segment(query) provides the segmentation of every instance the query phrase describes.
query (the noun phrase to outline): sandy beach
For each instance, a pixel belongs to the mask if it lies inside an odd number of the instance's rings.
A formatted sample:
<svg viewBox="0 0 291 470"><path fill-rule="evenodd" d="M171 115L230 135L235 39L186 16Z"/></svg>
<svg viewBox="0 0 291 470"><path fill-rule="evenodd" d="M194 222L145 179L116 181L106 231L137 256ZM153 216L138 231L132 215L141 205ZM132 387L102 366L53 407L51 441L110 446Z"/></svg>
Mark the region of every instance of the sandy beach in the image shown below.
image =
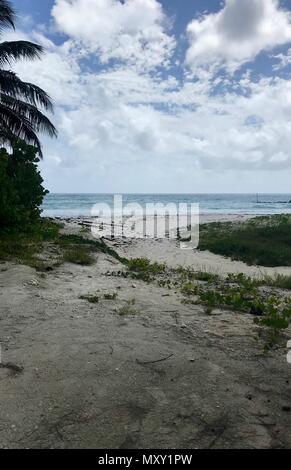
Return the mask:
<svg viewBox="0 0 291 470"><path fill-rule="evenodd" d="M10 262L0 264L1 344L0 391L3 405L0 409L0 448L228 448L285 448L291 446L290 415L290 366L286 361L287 348L278 348L266 354L256 338L258 326L254 324L252 315L220 310L208 316L201 305L185 304L179 290L168 290L153 284L116 275L124 270L123 265L108 254L96 253L96 265L79 266L66 263L43 272ZM242 272L251 276L291 272L291 268L268 268L252 267L206 252L181 250L176 240L121 240L105 241L125 258L145 257L174 267L186 266L223 275ZM63 233L79 233L81 229L79 218L64 221ZM134 312L126 316L119 315L118 310L134 299ZM79 297L97 294L101 299L95 305ZM41 256L50 264L55 253L45 249ZM291 330L285 333L291 339ZM108 297L116 292L115 299Z"/></svg>
<svg viewBox="0 0 291 470"><path fill-rule="evenodd" d="M194 463L197 449L291 449L291 47L291 0L227 0L213 1L145 0L0 0L0 449L83 450L77 452L25 452L29 460L65 459L98 465L120 465L130 469L137 465Z"/></svg>

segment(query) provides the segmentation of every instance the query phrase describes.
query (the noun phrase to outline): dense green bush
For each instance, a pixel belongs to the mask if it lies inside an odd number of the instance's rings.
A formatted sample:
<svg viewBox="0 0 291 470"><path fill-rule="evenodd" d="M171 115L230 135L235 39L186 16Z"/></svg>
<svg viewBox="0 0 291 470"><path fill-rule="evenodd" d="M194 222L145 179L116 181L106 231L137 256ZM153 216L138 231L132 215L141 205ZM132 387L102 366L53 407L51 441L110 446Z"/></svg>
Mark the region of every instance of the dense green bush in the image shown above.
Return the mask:
<svg viewBox="0 0 291 470"><path fill-rule="evenodd" d="M20 141L15 145L11 154L4 148L0 148L0 231L18 228L23 228L32 224L39 219L41 210L40 209L43 199L47 192L42 185L43 181L37 166L39 159L37 156L37 149Z"/></svg>

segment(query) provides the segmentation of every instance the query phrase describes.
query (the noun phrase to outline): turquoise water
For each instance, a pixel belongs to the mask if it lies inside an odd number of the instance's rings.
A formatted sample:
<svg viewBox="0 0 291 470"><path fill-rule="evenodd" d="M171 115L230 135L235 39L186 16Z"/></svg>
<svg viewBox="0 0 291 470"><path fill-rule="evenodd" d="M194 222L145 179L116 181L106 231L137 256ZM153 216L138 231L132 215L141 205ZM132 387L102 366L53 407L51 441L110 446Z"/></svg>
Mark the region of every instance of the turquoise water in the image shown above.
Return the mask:
<svg viewBox="0 0 291 470"><path fill-rule="evenodd" d="M164 204L175 203L199 203L201 213L242 214L268 214L291 213L291 194L260 194L258 203L256 194L123 194L123 204L134 203L139 203L144 209L147 203L160 203ZM52 217L67 217L90 216L92 207L97 203L107 203L111 208L113 205L113 194L52 194L46 196L43 206L43 216Z"/></svg>

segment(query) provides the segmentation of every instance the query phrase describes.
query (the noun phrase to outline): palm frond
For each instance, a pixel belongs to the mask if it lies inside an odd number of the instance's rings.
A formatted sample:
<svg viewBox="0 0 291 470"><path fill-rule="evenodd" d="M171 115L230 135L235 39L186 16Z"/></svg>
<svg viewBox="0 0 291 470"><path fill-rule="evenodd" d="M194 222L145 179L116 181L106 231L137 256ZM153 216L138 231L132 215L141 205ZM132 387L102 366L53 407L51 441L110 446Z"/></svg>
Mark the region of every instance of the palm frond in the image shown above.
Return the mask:
<svg viewBox="0 0 291 470"><path fill-rule="evenodd" d="M28 119L21 117L21 118L12 110L8 108L1 104L0 107L0 139L5 142L12 146L19 140L23 140L28 143L35 146L37 148L40 158L43 158L42 152L42 148L39 140L34 129Z"/></svg>
<svg viewBox="0 0 291 470"><path fill-rule="evenodd" d="M16 14L14 9L9 1L4 0L0 0L0 30L2 30L8 27L12 27L13 29L15 28L14 23Z"/></svg>
<svg viewBox="0 0 291 470"><path fill-rule="evenodd" d="M0 95L0 113L1 111L1 105L3 105L18 114L17 115L21 118L27 119L30 123L35 132L43 132L47 133L51 137L56 137L57 133L56 129L49 119L45 115L39 111L37 107L25 102L6 95L2 92Z"/></svg>
<svg viewBox="0 0 291 470"><path fill-rule="evenodd" d="M40 142L38 136L38 132L45 132L52 137L56 137L57 133L56 129L48 117L43 114L40 108L53 112L53 108L51 100L47 93L37 86L31 83L24 82L13 72L7 69L13 61L24 59L38 59L43 52L43 47L28 41L7 41L0 44L0 140L7 145L13 146L18 140L23 140L27 143L35 146L42 159L42 151ZM0 0L0 31L8 27L14 27L15 16L15 12L9 0Z"/></svg>
<svg viewBox="0 0 291 470"><path fill-rule="evenodd" d="M53 113L53 106L50 98L48 94L39 87L33 84L25 82L19 79L17 75L13 72L5 70L0 70L0 88L1 92L15 98L19 99L23 99L36 106L40 106L49 111Z"/></svg>
<svg viewBox="0 0 291 470"><path fill-rule="evenodd" d="M10 65L12 60L26 59L31 60L40 58L40 56L43 52L43 47L28 41L13 41L7 42L0 43L0 66L6 65Z"/></svg>

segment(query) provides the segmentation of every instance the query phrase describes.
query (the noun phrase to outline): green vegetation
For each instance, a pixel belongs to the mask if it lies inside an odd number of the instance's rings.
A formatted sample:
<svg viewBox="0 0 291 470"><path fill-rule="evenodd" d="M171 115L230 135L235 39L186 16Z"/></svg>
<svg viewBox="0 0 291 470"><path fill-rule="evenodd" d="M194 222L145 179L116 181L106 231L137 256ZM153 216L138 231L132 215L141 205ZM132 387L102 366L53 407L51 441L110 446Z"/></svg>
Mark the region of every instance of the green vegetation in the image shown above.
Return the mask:
<svg viewBox="0 0 291 470"><path fill-rule="evenodd" d="M291 216L287 215L277 215L266 217L259 217L240 223L213 223L201 225L200 240L199 249L212 251L214 253L226 256L236 260L240 260L250 264L255 264L265 266L291 266Z"/></svg>
<svg viewBox="0 0 291 470"><path fill-rule="evenodd" d="M120 316L128 316L137 314L137 312L135 308L136 301L133 297L133 299L128 300L124 306L120 308L117 312Z"/></svg>
<svg viewBox="0 0 291 470"><path fill-rule="evenodd" d="M1 89L0 116L1 123L0 128L0 137L3 144L14 147L16 143L19 139L35 147L40 157L42 156L41 145L37 134L42 130L52 136L56 136L56 129L50 121L41 111L46 110L52 111L53 107L49 96L39 87L21 80L15 73L11 71L11 65L14 61L24 59L38 59L43 52L42 46L23 40L21 41L5 41L0 44L0 85ZM16 13L10 2L6 0L0 0L0 32L8 28L15 29L15 25Z"/></svg>
<svg viewBox="0 0 291 470"><path fill-rule="evenodd" d="M43 47L25 40L21 41L5 41L0 44L0 86L1 90L0 111L0 139L3 146L0 150L0 257L6 259L14 258L31 265L38 266L40 262L34 256L47 233L48 227L40 223L40 208L44 197L47 192L42 185L43 181L37 166L42 154L41 144L38 136L39 132L45 132L52 137L56 137L57 132L54 126L43 112L47 110L53 112L53 106L50 98L45 91L33 84L22 81L11 69L11 65L14 61L26 59L38 59L43 52ZM10 2L6 0L0 0L0 35L7 28L15 28L16 13Z"/></svg>
<svg viewBox="0 0 291 470"><path fill-rule="evenodd" d="M268 303L265 307L264 315L260 318L255 318L254 322L262 327L259 336L264 338L265 342L265 349L268 350L273 348L279 344L282 336L282 331L288 328L291 320L291 302L280 302L280 300L276 298L271 298Z"/></svg>
<svg viewBox="0 0 291 470"><path fill-rule="evenodd" d="M189 281L181 285L181 291L185 297L185 303L201 304L205 306L205 313L210 315L214 308L226 309L234 312L247 313L254 315L254 322L261 327L259 334L265 341L265 349L270 349L277 345L280 341L282 337L282 331L288 328L291 320L291 297L283 294L260 289L264 286L280 288L285 287L289 288L289 278L278 276L274 279L269 277L260 279L253 279L241 274L237 275L230 275L225 279L216 279L215 285L210 281L206 283L201 283Z"/></svg>
<svg viewBox="0 0 291 470"><path fill-rule="evenodd" d="M96 261L88 249L82 246L74 246L76 247L70 249L66 251L65 252L63 256L64 261L71 263L76 264L83 266L86 266L93 265Z"/></svg>
<svg viewBox="0 0 291 470"><path fill-rule="evenodd" d="M79 297L80 299L85 300L86 300L91 303L99 303L100 299L100 295L90 294L86 294L88 295L83 295ZM118 296L118 294L116 293L111 293L113 294L107 293L103 295L103 299L106 300L116 300Z"/></svg>
<svg viewBox="0 0 291 470"><path fill-rule="evenodd" d="M107 300L116 300L118 296L118 293L114 292L116 293L109 294L111 293L104 294L104 299Z"/></svg>
<svg viewBox="0 0 291 470"><path fill-rule="evenodd" d="M204 305L205 314L210 315L215 308L241 313L253 314L255 323L261 327L260 334L265 340L266 349L273 347L280 341L283 331L289 326L291 317L291 297L281 292L272 291L276 289L290 289L290 277L279 275L273 278L269 276L258 278L252 278L242 274L231 274L224 278L217 275L201 271L195 271L189 268L178 267L174 270L145 259L133 259L128 262L129 274L146 282L155 282L161 287L172 289L179 289L185 298L184 303ZM125 315L127 310L125 306Z"/></svg>
<svg viewBox="0 0 291 470"><path fill-rule="evenodd" d="M182 285L181 290L182 294L186 296L193 296L198 294L198 285L193 283L189 281Z"/></svg>
<svg viewBox="0 0 291 470"><path fill-rule="evenodd" d="M90 228L86 226L82 226L80 230L80 233L83 234L89 234L90 232Z"/></svg>
<svg viewBox="0 0 291 470"><path fill-rule="evenodd" d="M79 297L79 298L83 300L87 300L89 303L93 303L94 304L99 303L99 296L95 295L83 295Z"/></svg>
<svg viewBox="0 0 291 470"><path fill-rule="evenodd" d="M68 262L85 266L90 265L96 262L95 254L101 252L112 256L119 261L126 264L126 260L122 258L112 249L103 242L88 239L78 235L66 235L60 234L61 225L45 219L39 219L33 224L24 227L22 232L15 228L8 231L0 231L0 261L12 261L33 267L41 271L47 269L47 263L39 258L39 254L42 253L45 247L53 250L53 257L55 260L51 267L58 266L64 262Z"/></svg>
<svg viewBox="0 0 291 470"><path fill-rule="evenodd" d="M128 270L131 276L135 279L142 280L146 282L150 282L154 280L156 276L165 273L166 267L164 264L152 263L147 259L143 258L138 258L136 259L131 259L127 262Z"/></svg>
<svg viewBox="0 0 291 470"><path fill-rule="evenodd" d="M109 247L102 241L96 240L92 240L84 237L80 235L60 235L57 241L58 245L64 250L73 251L78 247L79 249L83 248L85 252L90 252L92 253L97 252L101 252L109 255L126 265L127 261L125 258L120 257L116 251Z"/></svg>
<svg viewBox="0 0 291 470"><path fill-rule="evenodd" d="M180 275L181 279L187 280L192 281L190 280L195 280L205 282L214 282L219 279L219 276L215 274L204 271L196 271L188 267L179 266L179 267L172 270L174 274Z"/></svg>
<svg viewBox="0 0 291 470"><path fill-rule="evenodd" d="M277 274L275 277L266 276L264 279L264 284L269 286L273 286L274 287L289 290L291 290L291 276Z"/></svg>
<svg viewBox="0 0 291 470"><path fill-rule="evenodd" d="M55 223L45 220L38 220L35 224L30 226L21 232L20 231L14 230L0 232L0 261L12 261L30 266L42 270L44 263L36 257L42 250L45 243L53 242L58 236L60 227Z"/></svg>
<svg viewBox="0 0 291 470"><path fill-rule="evenodd" d="M47 191L42 186L43 180L38 170L37 165L39 161L36 155L37 149L22 142L18 142L14 147L11 156L4 148L0 149L0 232L17 229L22 231L29 225L33 225L39 220L40 212L40 206Z"/></svg>

